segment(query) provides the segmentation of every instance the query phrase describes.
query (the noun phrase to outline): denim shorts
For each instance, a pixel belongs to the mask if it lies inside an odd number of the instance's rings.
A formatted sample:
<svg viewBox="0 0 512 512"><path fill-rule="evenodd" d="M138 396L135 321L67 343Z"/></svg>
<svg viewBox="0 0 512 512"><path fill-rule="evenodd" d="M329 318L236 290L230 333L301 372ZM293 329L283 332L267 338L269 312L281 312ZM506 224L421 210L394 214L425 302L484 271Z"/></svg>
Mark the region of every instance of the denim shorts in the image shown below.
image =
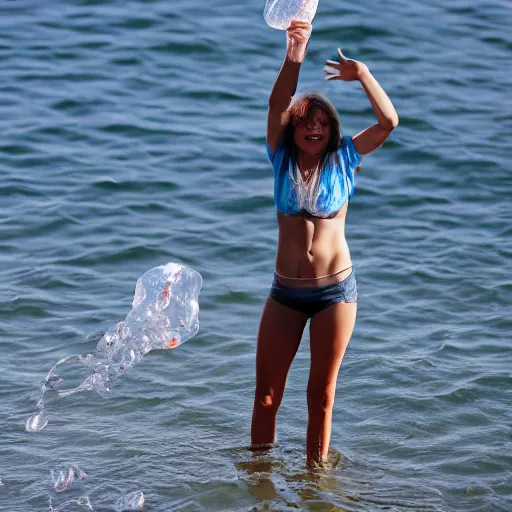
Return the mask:
<svg viewBox="0 0 512 512"><path fill-rule="evenodd" d="M305 314L310 318L317 313L338 302L345 303L357 302L357 288L354 270L352 270L351 274L342 281L324 287L308 288L297 288L285 286L278 282L274 279L270 292L270 295L274 300L283 305Z"/></svg>

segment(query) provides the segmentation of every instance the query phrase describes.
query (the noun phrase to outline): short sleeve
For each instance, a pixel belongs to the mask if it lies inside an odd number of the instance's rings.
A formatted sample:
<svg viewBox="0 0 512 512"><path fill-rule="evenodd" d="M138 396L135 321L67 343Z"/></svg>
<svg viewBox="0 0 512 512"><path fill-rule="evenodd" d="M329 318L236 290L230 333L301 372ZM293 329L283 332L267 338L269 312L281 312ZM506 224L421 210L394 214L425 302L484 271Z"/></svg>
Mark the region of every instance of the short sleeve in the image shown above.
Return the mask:
<svg viewBox="0 0 512 512"><path fill-rule="evenodd" d="M283 138L281 138L278 143L277 147L275 148L273 152L270 148L268 141L267 139L266 141L266 148L268 156L271 162L273 163L276 155L282 148L283 144Z"/></svg>
<svg viewBox="0 0 512 512"><path fill-rule="evenodd" d="M362 155L356 150L351 137L343 137L338 152L342 173L342 178L344 182L344 187L347 193L347 197L350 199L354 192L356 184L355 181L355 171L362 161Z"/></svg>
<svg viewBox="0 0 512 512"><path fill-rule="evenodd" d="M362 161L362 156L356 149L354 145L351 137L343 137L342 140L339 151L342 159L347 166L348 169L353 172Z"/></svg>
<svg viewBox="0 0 512 512"><path fill-rule="evenodd" d="M273 166L274 172L278 172L281 167L283 163L283 159L285 158L286 154L286 149L284 145L284 137L279 141L277 146L273 152L271 150L269 146L268 141L266 141L266 147L268 156Z"/></svg>

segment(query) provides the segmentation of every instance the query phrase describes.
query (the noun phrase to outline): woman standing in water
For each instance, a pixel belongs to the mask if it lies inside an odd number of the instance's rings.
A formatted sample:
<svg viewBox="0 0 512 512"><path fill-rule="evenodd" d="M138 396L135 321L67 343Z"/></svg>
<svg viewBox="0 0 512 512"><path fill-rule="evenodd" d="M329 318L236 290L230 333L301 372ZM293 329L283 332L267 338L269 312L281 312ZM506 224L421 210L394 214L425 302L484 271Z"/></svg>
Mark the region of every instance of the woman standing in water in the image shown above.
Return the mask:
<svg viewBox="0 0 512 512"><path fill-rule="evenodd" d="M294 99L301 64L305 56L312 25L302 22L293 22L287 31L287 53L269 98L267 134L267 150L274 169L274 194L278 217L279 233L274 281L260 321L256 360L256 388L251 433L252 448L269 446L275 442L276 415L282 399L288 372L299 345L306 322L310 319L311 366L307 391L308 417L306 456L308 464L327 460L331 431L332 413L338 372L355 324L357 304L356 281L344 232L348 201L354 190L354 177L363 156L380 147L398 123L398 116L389 98L363 63L345 58L339 49L339 62L327 61L328 79L360 82L375 111L378 122L353 137L341 137L339 119L335 108L327 99L316 93L307 93Z"/></svg>

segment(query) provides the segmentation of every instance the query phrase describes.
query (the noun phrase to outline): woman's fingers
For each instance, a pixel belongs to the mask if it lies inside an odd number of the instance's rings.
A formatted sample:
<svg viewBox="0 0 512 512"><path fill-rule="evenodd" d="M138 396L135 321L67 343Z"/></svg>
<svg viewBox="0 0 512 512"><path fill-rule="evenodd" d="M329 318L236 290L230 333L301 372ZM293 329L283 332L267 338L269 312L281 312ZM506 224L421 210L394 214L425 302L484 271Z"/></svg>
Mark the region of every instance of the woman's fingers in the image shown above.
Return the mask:
<svg viewBox="0 0 512 512"><path fill-rule="evenodd" d="M293 23L287 28L287 32L289 35L302 34L310 34L312 29L312 28L311 24L306 23L302 22L298 22L297 24Z"/></svg>
<svg viewBox="0 0 512 512"><path fill-rule="evenodd" d="M341 74L339 70L330 66L326 65L323 69L326 74L325 79L326 80L330 80L339 78Z"/></svg>
<svg viewBox="0 0 512 512"><path fill-rule="evenodd" d="M310 32L308 29L301 27L294 27L296 28L291 28L287 29L287 33L290 34L306 34Z"/></svg>
<svg viewBox="0 0 512 512"><path fill-rule="evenodd" d="M288 30L297 28L306 29L311 29L312 27L311 23L305 22L304 21L292 20L289 27L288 26Z"/></svg>
<svg viewBox="0 0 512 512"><path fill-rule="evenodd" d="M338 48L338 55L341 63L342 62L344 61L347 60L345 56L343 54L340 48Z"/></svg>
<svg viewBox="0 0 512 512"><path fill-rule="evenodd" d="M329 74L338 75L340 74L340 70L331 66L327 65L326 64L323 69L325 73Z"/></svg>

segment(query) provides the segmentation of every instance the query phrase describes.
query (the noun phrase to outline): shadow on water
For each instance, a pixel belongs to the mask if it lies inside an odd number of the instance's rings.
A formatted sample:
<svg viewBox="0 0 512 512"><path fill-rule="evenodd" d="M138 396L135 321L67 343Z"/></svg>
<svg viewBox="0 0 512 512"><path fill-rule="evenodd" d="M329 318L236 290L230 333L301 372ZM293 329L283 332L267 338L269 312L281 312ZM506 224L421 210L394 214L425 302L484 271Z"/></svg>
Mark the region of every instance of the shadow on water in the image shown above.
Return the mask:
<svg viewBox="0 0 512 512"><path fill-rule="evenodd" d="M330 449L328 462L314 467L308 467L305 463L303 451L297 448L277 446L256 452L241 448L231 450L240 479L246 484L248 490L257 502L250 512L263 511L282 511L301 510L331 512L351 512L387 510L400 511L430 512L443 510L440 503L436 506L439 496L429 496L425 489L390 488L386 485L385 472L377 468L365 466L334 449Z"/></svg>

